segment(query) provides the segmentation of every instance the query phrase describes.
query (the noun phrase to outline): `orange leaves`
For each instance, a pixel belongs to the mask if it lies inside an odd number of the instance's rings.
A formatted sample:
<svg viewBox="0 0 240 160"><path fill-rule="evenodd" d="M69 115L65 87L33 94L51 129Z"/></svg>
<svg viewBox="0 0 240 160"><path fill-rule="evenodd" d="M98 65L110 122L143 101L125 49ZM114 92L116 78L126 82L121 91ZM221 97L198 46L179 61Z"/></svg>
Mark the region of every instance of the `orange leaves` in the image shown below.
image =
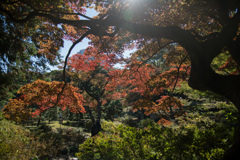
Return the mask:
<svg viewBox="0 0 240 160"><path fill-rule="evenodd" d="M170 108L171 106L173 110L174 109L182 108L183 105L182 104L180 100L173 97L167 96L162 96L161 99L157 100L158 103L156 107L160 108L159 109L159 110L163 110L169 112L170 112Z"/></svg>
<svg viewBox="0 0 240 160"><path fill-rule="evenodd" d="M140 108L144 109L147 107L152 108L152 112L157 112L157 110L154 110L155 102L152 102L152 97L162 95L163 91L175 85L176 81L185 80L188 76L189 72L188 67L189 66L183 65L179 69L175 68L171 68L170 70L158 75L155 75L155 70L148 64L143 65L141 61L135 61L131 64L127 65L125 69L123 70L114 70L109 72L109 76L111 76L107 79L111 82L106 86L106 88L104 89L113 91L115 89L119 86L124 87L128 89L128 92L139 93L142 99L138 100L134 105L134 108ZM159 111L159 109L161 108L157 107Z"/></svg>
<svg viewBox="0 0 240 160"><path fill-rule="evenodd" d="M167 87L169 87L173 85L174 85L174 82L175 84L177 77L180 80L186 80L186 79L190 73L190 71L189 66L185 65L182 65L179 69L175 68L171 68L169 71L166 71L160 75L161 78L165 78L167 80L166 85L167 83Z"/></svg>
<svg viewBox="0 0 240 160"><path fill-rule="evenodd" d="M123 82L122 82L121 78L120 78L122 74L122 70L116 69L118 70L115 70L109 71L108 75L110 76L107 78L108 79L106 80L111 82L107 84L105 88L106 90L110 91L114 91L118 85L122 85Z"/></svg>
<svg viewBox="0 0 240 160"><path fill-rule="evenodd" d="M166 58L166 65L171 66L179 66L184 58L187 54L186 50L182 47L178 45L173 45L169 47L169 51L163 56L164 58L165 60ZM189 66L190 62L187 58L188 61L184 61L186 62L183 64L188 64Z"/></svg>
<svg viewBox="0 0 240 160"><path fill-rule="evenodd" d="M53 25L49 23L44 23L46 24L40 24L42 25L38 28L35 28L41 31L40 33L36 32L36 34L33 34L32 38L35 43L38 47L38 54L46 56L47 59L51 61L55 60L58 54L58 49L59 51L60 47L63 47L63 39L62 41L63 35L63 31L59 28L57 26L53 26ZM41 35L38 34L42 33L41 34Z"/></svg>
<svg viewBox="0 0 240 160"><path fill-rule="evenodd" d="M127 96L126 99L127 103L132 103L134 111L144 109L146 115L153 113L163 113L166 115L172 114L177 115L179 110L181 111L182 107L181 101L173 97L169 96L161 96L161 98L157 100L158 97L163 94L163 92L171 87L174 87L178 79L178 82L184 80L188 77L189 71L187 65L183 65L179 68L172 68L168 71L166 71L161 74L155 75L156 71L148 64L143 65L141 61L135 61L131 64L127 65L124 70L114 70L109 73L109 78L107 79L111 82L105 88L112 91L118 87L120 88L124 88L125 92L127 89L128 95L133 95L131 96ZM126 96L127 94L123 95ZM134 101L134 103L131 102ZM181 112L178 113L181 114Z"/></svg>
<svg viewBox="0 0 240 160"><path fill-rule="evenodd" d="M58 94L62 91L62 88L64 84L64 82L59 82L55 81L51 82L47 82L42 80L38 80L34 82L24 86L19 89L18 94L23 94L25 95L24 99L24 103L28 105L34 105L34 104L38 106L38 108L33 115L38 115L51 107L55 106L57 102L57 98ZM59 98L59 101L57 105L59 106L64 110L67 108L69 108L71 112L77 113L81 112L84 113L85 111L84 107L82 106L83 100L83 98L81 94L77 93L78 89L68 84L67 84L63 92Z"/></svg>
<svg viewBox="0 0 240 160"><path fill-rule="evenodd" d="M61 25L61 26L64 33L64 37L63 38L67 40L69 40L73 42L80 38L85 32L84 30L78 29L75 27L70 25L64 24Z"/></svg>
<svg viewBox="0 0 240 160"><path fill-rule="evenodd" d="M172 122L167 120L163 118L162 118L156 123L166 126L170 126L172 123Z"/></svg>
<svg viewBox="0 0 240 160"><path fill-rule="evenodd" d="M154 73L154 69L149 65L148 64L142 65L141 63L143 62L139 61L135 61L130 65L126 65L126 68L123 70L116 70L110 71L109 76L110 76L109 80L111 80L110 84L107 85L107 89L114 89L112 88L119 86L117 85L126 86L130 85L132 86L130 91L134 92L138 92L142 94L145 92L143 91L147 89L147 86L145 85L149 79L150 79L152 74Z"/></svg>
<svg viewBox="0 0 240 160"><path fill-rule="evenodd" d="M31 115L31 109L27 107L27 106L21 98L15 98L17 99L13 99L4 107L3 112L6 119L13 120L13 121L21 123L21 122L29 119Z"/></svg>

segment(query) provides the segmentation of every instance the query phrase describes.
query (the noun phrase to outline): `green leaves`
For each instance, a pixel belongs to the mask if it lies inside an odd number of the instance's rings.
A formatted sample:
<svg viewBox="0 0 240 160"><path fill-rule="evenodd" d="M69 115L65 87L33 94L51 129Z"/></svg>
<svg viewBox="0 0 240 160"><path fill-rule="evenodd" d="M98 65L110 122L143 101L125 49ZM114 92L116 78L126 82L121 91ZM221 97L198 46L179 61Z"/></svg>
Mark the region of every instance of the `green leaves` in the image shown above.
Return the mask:
<svg viewBox="0 0 240 160"><path fill-rule="evenodd" d="M224 151L228 148L230 142L222 143L228 136L233 137L231 135L234 131L225 126L214 123L210 127L199 128L195 125L191 125L178 127L177 126L167 127L156 125L149 126L144 129L140 129L129 127L122 125L117 126L119 127L111 127L113 132L109 133L102 133L85 141L85 143L81 144L79 150L80 152L76 154L79 158L84 160L89 158L94 159L111 159L115 160L122 159L128 159L132 160L137 159L141 160L150 159L164 159L168 160L175 159L183 160L188 159L196 160L201 159L213 160L218 159L222 156Z"/></svg>

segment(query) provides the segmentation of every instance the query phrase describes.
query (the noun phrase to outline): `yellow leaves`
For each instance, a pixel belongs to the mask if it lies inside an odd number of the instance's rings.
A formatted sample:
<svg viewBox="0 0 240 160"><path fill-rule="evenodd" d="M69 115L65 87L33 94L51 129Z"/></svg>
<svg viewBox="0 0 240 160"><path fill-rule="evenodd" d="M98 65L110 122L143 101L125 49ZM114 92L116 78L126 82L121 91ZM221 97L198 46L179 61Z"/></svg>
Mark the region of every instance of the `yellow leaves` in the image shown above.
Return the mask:
<svg viewBox="0 0 240 160"><path fill-rule="evenodd" d="M27 106L22 99L13 99L4 107L3 112L6 119L12 120L16 122L21 123L21 122L29 119L31 115L31 109L27 107Z"/></svg>

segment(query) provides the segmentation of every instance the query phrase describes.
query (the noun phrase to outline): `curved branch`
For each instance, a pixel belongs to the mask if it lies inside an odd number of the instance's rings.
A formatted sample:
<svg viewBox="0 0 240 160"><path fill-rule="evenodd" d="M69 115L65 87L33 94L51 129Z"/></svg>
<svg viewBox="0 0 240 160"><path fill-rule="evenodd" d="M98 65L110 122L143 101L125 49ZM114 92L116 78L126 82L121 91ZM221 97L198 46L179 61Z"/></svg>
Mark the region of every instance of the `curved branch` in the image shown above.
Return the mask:
<svg viewBox="0 0 240 160"><path fill-rule="evenodd" d="M64 84L62 88L61 92L59 92L57 96L57 100L55 104L54 103L54 107L57 105L60 100L60 97L62 93L63 93L66 86L67 85L66 80L65 73L66 75L66 69L68 58L71 53L72 49L80 42L88 35L90 34L90 31L88 31L82 35L78 40L74 42L70 48L66 57L65 60L63 72L63 78Z"/></svg>
<svg viewBox="0 0 240 160"><path fill-rule="evenodd" d="M53 22L54 24L58 24L62 23L67 24L74 26L78 28L82 28L83 26L87 26L91 27L94 24L93 21L89 20L71 20L63 19L55 17L52 15L45 13L41 13L37 11L30 12L25 18L19 19L15 18L12 14L12 13L1 7L0 8L0 12L2 12L6 14L13 22L18 23L25 23L38 16L41 17L47 18Z"/></svg>
<svg viewBox="0 0 240 160"><path fill-rule="evenodd" d="M72 49L80 42L87 36L92 33L90 32L92 31L88 31L82 35L77 41L75 41L69 49L68 53L65 58L64 66L63 73L63 81L66 83L65 75L66 71L66 69L68 58L71 53Z"/></svg>
<svg viewBox="0 0 240 160"><path fill-rule="evenodd" d="M194 35L196 38L197 39L201 41L205 41L205 40L214 38L218 36L219 34L219 32L215 32L211 33L210 34L206 36L202 36L194 30L192 30L194 29L190 30Z"/></svg>
<svg viewBox="0 0 240 160"><path fill-rule="evenodd" d="M240 47L240 35L238 35L236 40L234 42L234 40L230 43L232 44L227 45L227 49L232 57L234 59L238 66L240 66L240 59L239 55Z"/></svg>

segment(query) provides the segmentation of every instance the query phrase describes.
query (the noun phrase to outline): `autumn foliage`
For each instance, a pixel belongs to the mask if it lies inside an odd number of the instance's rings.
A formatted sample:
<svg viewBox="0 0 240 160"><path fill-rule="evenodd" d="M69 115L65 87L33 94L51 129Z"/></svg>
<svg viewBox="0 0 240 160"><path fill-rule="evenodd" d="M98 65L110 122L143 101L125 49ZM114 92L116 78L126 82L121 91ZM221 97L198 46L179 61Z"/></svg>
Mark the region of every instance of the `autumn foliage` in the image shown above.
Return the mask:
<svg viewBox="0 0 240 160"><path fill-rule="evenodd" d="M83 99L82 95L77 92L78 89L68 84L65 87L63 92L61 93L62 89L64 85L64 82L59 82L55 81L51 82L47 82L42 80L38 80L34 82L23 86L19 89L18 94L25 95L20 99L14 99L9 102L4 108L5 117L8 119L14 120L15 121L20 122L29 118L29 115L31 113L31 116L34 117L53 107L59 106L63 111L68 107L70 111L74 113L82 113L86 112L82 104L83 103ZM31 111L29 107L32 106L36 106L37 108L36 110L31 112ZM24 114L22 113L24 113L28 116L24 116Z"/></svg>
<svg viewBox="0 0 240 160"><path fill-rule="evenodd" d="M174 89L174 87L179 86L179 82L186 80L189 74L188 65L183 65L179 68L176 67L162 73L157 74L155 68L148 64L145 64L141 61L136 61L126 66L125 70L114 70L109 73L110 77L107 79L111 82L105 88L112 91L120 87L122 90L122 97L126 97L130 102L133 98L133 111L144 110L146 115L153 113L157 113L162 112L167 115L173 115L173 110L177 110L174 115L176 116L183 113L182 110L182 102L171 95L164 95L164 90ZM129 94L133 92L135 94Z"/></svg>
<svg viewBox="0 0 240 160"><path fill-rule="evenodd" d="M12 99L4 108L3 112L6 119L9 119L14 121L20 123L23 121L28 120L31 116L31 110L26 104L24 101L24 96L19 97L21 98Z"/></svg>

